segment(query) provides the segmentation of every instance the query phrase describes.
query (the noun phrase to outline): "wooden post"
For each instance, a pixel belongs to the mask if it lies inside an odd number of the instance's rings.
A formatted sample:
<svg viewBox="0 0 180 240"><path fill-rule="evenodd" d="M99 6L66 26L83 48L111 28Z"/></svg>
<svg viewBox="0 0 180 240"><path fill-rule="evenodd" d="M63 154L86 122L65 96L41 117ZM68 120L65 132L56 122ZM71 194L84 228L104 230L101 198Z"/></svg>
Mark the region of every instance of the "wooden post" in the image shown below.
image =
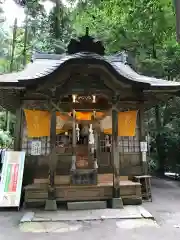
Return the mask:
<svg viewBox="0 0 180 240"><path fill-rule="evenodd" d="M145 136L144 121L144 108L143 103L141 106L140 104L139 115L139 123L140 137L139 135L140 139L139 139L140 141L140 145L141 143L142 142L146 142ZM143 174L147 174L147 165L146 156L146 152L142 151L141 150L141 146L140 146L141 156L142 170Z"/></svg>
<svg viewBox="0 0 180 240"><path fill-rule="evenodd" d="M112 160L114 168L114 174L113 191L113 197L115 198L119 198L120 196L120 187L119 183L120 179L119 174L119 163L118 148L118 114L116 110L114 109L112 109Z"/></svg>
<svg viewBox="0 0 180 240"><path fill-rule="evenodd" d="M20 151L21 149L22 136L22 132L24 125L23 111L21 107L21 105L16 111L16 120L14 134L14 151Z"/></svg>
<svg viewBox="0 0 180 240"><path fill-rule="evenodd" d="M101 149L100 150L101 143L100 132L99 131L97 132L96 130L96 142L97 140L96 145L96 150L97 160L101 159L100 158L100 157L101 151L100 153Z"/></svg>
<svg viewBox="0 0 180 240"><path fill-rule="evenodd" d="M112 208L123 208L123 204L122 200L120 196L120 163L118 147L118 113L115 107L113 105L112 112L112 148L111 153L113 165L113 171L114 169L113 176L113 195L112 204Z"/></svg>
<svg viewBox="0 0 180 240"><path fill-rule="evenodd" d="M73 126L72 133L72 160L71 171L77 170L76 169L76 112L73 108L73 124L72 128Z"/></svg>
<svg viewBox="0 0 180 240"><path fill-rule="evenodd" d="M94 130L94 169L97 170L98 168L98 144L99 146L98 141L98 134L96 130Z"/></svg>
<svg viewBox="0 0 180 240"><path fill-rule="evenodd" d="M54 184L56 165L56 157L57 159L56 150L56 112L54 109L51 113L51 117L50 132L50 147L49 164L49 177L48 194L48 200L46 201L45 210L51 210L49 211L56 210L57 210L57 206L55 196L55 184Z"/></svg>

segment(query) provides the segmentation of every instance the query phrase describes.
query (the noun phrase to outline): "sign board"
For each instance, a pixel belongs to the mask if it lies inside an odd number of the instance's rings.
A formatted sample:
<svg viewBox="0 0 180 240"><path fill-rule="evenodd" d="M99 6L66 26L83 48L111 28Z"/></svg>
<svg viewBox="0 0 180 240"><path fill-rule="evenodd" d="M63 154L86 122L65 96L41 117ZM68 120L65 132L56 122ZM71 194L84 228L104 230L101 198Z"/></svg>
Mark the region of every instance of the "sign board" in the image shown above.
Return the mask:
<svg viewBox="0 0 180 240"><path fill-rule="evenodd" d="M41 141L36 140L35 142L35 140L31 142L31 155L35 155L33 156L37 155L41 155Z"/></svg>
<svg viewBox="0 0 180 240"><path fill-rule="evenodd" d="M22 184L24 168L25 158L25 152L10 151L6 151L4 156L4 160L2 168L1 180L0 185L0 207L19 207L20 203L21 193Z"/></svg>
<svg viewBox="0 0 180 240"><path fill-rule="evenodd" d="M142 161L145 162L147 161L146 156L146 152L142 152Z"/></svg>
<svg viewBox="0 0 180 240"><path fill-rule="evenodd" d="M140 142L140 148L141 152L147 152L147 142Z"/></svg>

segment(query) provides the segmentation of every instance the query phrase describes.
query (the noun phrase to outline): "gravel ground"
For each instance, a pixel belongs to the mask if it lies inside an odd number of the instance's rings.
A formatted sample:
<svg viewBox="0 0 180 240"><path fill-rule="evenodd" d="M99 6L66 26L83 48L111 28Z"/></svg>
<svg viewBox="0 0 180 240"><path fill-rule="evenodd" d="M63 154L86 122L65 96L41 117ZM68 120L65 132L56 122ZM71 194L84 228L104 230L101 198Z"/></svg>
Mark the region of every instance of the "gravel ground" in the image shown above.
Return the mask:
<svg viewBox="0 0 180 240"><path fill-rule="evenodd" d="M119 239L123 237L123 239L131 240L158 239L169 240L170 238L174 240L179 240L180 238L180 182L176 181L166 180L154 178L152 181L153 202L144 203L144 207L155 217L157 224L150 220L140 221L142 220L115 220L97 221L78 223L73 223L69 228L66 223L62 223L62 231L58 231L57 233L25 233L21 232L18 225L20 220L24 213L25 212L0 211L0 240L31 240L29 239L38 240L51 240L56 239L59 237L64 240L69 240L83 238L87 240L100 240Z"/></svg>

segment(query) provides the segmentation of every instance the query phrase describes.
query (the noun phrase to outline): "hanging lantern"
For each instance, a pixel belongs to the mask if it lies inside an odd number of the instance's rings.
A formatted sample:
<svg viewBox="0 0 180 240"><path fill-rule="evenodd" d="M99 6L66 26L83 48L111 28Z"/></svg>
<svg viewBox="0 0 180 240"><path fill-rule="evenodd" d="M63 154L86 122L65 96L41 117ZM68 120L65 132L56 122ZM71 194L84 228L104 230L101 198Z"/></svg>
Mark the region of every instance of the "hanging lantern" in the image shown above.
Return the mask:
<svg viewBox="0 0 180 240"><path fill-rule="evenodd" d="M92 97L92 103L96 103L96 96L94 94Z"/></svg>
<svg viewBox="0 0 180 240"><path fill-rule="evenodd" d="M72 95L72 97L73 103L76 103L76 95Z"/></svg>

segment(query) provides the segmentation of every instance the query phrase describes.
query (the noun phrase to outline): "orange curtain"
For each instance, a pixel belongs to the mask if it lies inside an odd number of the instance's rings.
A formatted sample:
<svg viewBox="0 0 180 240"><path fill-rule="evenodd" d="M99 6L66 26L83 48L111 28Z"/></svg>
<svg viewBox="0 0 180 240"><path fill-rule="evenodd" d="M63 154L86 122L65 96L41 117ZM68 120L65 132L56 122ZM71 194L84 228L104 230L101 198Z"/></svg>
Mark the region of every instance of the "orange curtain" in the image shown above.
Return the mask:
<svg viewBox="0 0 180 240"><path fill-rule="evenodd" d="M27 127L27 133L28 137L36 137L49 136L50 134L50 113L46 111L44 111L24 110L26 119Z"/></svg>
<svg viewBox="0 0 180 240"><path fill-rule="evenodd" d="M104 129L104 133L108 135L111 135L112 133L112 128L108 128L110 129Z"/></svg>
<svg viewBox="0 0 180 240"><path fill-rule="evenodd" d="M92 114L92 112L76 112L76 119L79 120L91 120Z"/></svg>
<svg viewBox="0 0 180 240"><path fill-rule="evenodd" d="M63 121L67 121L71 118L70 117L68 112L67 115L63 114L59 112L56 112L56 116L59 116Z"/></svg>
<svg viewBox="0 0 180 240"><path fill-rule="evenodd" d="M64 115L59 112L56 112L56 134L60 134L65 132L65 130L63 128L66 122L69 121L69 116Z"/></svg>
<svg viewBox="0 0 180 240"><path fill-rule="evenodd" d="M28 137L37 137L50 136L50 113L47 111L28 110L24 110L26 119L27 127L27 131ZM57 112L56 115L56 133L59 134L65 132L65 131L63 128L64 124L69 120L69 116L62 115L61 113Z"/></svg>
<svg viewBox="0 0 180 240"><path fill-rule="evenodd" d="M91 118L93 114L93 112L76 112L76 119L79 120L91 120ZM96 112L96 114L95 114L97 119L102 117L106 115L105 114L104 112ZM70 117L72 113L71 112L67 114L69 115Z"/></svg>
<svg viewBox="0 0 180 240"><path fill-rule="evenodd" d="M103 112L96 112L96 117L97 119L105 116L105 113Z"/></svg>
<svg viewBox="0 0 180 240"><path fill-rule="evenodd" d="M137 115L137 111L128 111L126 112L122 112L118 113L118 136L135 136L136 132L136 125ZM104 130L103 130L105 134L112 134L112 128L108 128L110 127L108 125L106 130L104 127Z"/></svg>
<svg viewBox="0 0 180 240"><path fill-rule="evenodd" d="M128 111L126 112L120 112L118 115L118 136L135 136L136 132L136 125L137 115L137 111Z"/></svg>

